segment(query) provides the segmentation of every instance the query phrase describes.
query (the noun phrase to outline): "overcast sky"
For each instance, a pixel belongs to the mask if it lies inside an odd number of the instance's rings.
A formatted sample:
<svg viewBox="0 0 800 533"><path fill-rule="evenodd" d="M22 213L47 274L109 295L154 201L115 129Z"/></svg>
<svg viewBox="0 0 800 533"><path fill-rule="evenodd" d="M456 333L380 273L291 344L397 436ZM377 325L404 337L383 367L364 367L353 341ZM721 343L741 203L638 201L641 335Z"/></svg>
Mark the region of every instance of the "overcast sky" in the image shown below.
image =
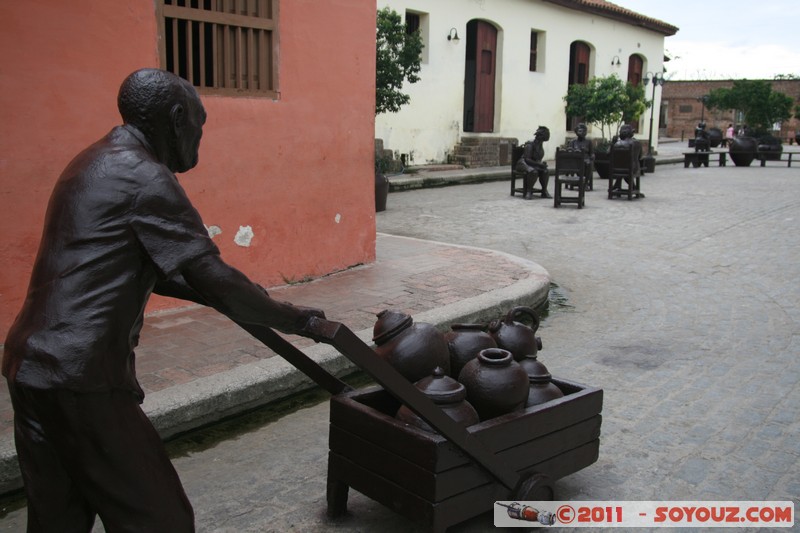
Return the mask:
<svg viewBox="0 0 800 533"><path fill-rule="evenodd" d="M609 0L616 4L646 16L658 19L678 27L677 35L665 38L665 50L673 59L666 64L667 75L677 80L730 79L773 79L776 74L792 74L800 76L800 0Z"/></svg>

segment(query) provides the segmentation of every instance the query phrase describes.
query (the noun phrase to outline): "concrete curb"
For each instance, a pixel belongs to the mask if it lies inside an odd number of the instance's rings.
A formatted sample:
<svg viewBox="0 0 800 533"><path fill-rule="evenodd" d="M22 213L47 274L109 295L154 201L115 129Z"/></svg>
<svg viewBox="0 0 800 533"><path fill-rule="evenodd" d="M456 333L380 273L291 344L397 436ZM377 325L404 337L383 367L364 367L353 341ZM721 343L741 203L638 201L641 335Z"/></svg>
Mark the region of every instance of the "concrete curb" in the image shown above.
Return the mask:
<svg viewBox="0 0 800 533"><path fill-rule="evenodd" d="M165 439L268 404L315 387L315 383L283 359L277 356L146 395L143 408L161 436ZM551 277L540 265L502 252L480 249L502 259L520 264L530 271L530 276L509 286L416 315L413 320L433 324L444 331L453 323L466 322L484 322L499 317L517 304L538 307L547 301ZM7 493L23 487L13 440L7 439L0 443L0 493ZM303 349L306 354L338 378L352 373L358 368L329 345L319 344ZM371 345L372 329L357 331L358 337ZM479 248L438 243L450 247L469 249Z"/></svg>
<svg viewBox="0 0 800 533"><path fill-rule="evenodd" d="M454 185L510 180L510 171L507 166L499 167L472 169L465 169L438 171L420 171L413 174L402 174L388 177L389 181L389 192L398 192L402 191ZM656 159L655 165L682 163L683 157L667 156ZM549 174L554 176L554 161L548 161Z"/></svg>

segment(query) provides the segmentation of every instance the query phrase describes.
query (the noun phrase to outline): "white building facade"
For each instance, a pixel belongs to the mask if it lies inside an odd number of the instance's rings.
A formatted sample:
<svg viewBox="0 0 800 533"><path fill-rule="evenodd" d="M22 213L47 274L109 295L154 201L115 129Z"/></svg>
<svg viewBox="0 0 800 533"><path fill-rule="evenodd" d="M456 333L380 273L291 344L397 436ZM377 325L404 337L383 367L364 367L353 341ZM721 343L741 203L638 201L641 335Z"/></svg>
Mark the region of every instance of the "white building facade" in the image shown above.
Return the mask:
<svg viewBox="0 0 800 533"><path fill-rule="evenodd" d="M570 83L585 83L590 78L615 74L624 81L637 81L663 71L664 38L677 32L676 27L600 0L377 0L378 9L388 7L398 12L411 27L418 26L424 45L419 83L405 85L403 89L412 100L397 113L384 113L376 117L375 137L383 140L384 147L404 157L406 164L415 165L446 162L453 159L455 147L466 137L489 137L517 139L521 142L530 139L538 126L547 126L551 132L551 141L545 145L547 158L553 158L556 147L565 141L572 127L566 115L564 98ZM660 88L656 88L654 105L640 118L638 138L647 141L651 110L656 110L654 131L658 131L658 111L660 107ZM647 100L653 97L652 86L646 86ZM601 135L590 128L589 137Z"/></svg>

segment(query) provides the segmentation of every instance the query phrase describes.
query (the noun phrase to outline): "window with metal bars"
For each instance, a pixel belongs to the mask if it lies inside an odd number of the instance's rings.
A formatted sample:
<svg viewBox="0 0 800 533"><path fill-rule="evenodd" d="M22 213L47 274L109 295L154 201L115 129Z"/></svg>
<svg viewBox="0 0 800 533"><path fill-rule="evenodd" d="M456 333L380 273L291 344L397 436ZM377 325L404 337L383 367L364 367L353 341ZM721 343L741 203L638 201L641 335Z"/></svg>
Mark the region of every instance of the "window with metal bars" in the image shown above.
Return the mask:
<svg viewBox="0 0 800 533"><path fill-rule="evenodd" d="M538 71L537 67L538 45L539 32L533 29L530 34L530 44L529 67L529 71L534 72Z"/></svg>
<svg viewBox="0 0 800 533"><path fill-rule="evenodd" d="M161 35L160 51L162 67L191 82L201 93L210 94L265 96L278 97L276 60L277 22L278 0L159 0Z"/></svg>

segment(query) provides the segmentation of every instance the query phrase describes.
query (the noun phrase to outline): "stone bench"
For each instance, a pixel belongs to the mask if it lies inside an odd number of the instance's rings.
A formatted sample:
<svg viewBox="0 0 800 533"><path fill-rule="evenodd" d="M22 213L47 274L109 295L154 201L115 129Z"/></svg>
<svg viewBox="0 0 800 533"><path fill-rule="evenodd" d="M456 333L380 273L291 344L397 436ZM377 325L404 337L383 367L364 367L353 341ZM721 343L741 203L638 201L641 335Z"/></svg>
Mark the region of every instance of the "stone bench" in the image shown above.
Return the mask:
<svg viewBox="0 0 800 533"><path fill-rule="evenodd" d="M688 168L691 163L696 168L702 165L708 168L710 157L717 157L720 166L726 166L727 160L727 152L721 151L691 151L689 152L683 152L684 160L684 167Z"/></svg>
<svg viewBox="0 0 800 533"><path fill-rule="evenodd" d="M793 155L800 155L800 153L794 152L782 152L779 154L771 154L770 158L765 157L761 154L757 154L756 158L760 160L760 166L765 167L767 161L779 161L777 162L787 161L787 167L791 167Z"/></svg>

